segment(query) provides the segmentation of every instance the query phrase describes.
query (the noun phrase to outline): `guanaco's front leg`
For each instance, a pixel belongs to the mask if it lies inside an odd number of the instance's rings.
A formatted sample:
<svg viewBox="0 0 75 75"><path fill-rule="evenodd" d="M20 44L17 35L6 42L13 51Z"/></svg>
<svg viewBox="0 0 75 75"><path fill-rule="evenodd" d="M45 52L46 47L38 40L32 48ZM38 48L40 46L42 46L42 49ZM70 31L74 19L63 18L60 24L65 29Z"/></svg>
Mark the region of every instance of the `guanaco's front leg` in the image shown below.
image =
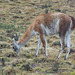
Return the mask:
<svg viewBox="0 0 75 75"><path fill-rule="evenodd" d="M39 35L38 43L37 47L36 56L38 55L39 47L40 49L41 43L40 37Z"/></svg>
<svg viewBox="0 0 75 75"><path fill-rule="evenodd" d="M46 55L47 56L48 56L47 49L47 42L45 36L46 35L40 34L40 38L44 48Z"/></svg>

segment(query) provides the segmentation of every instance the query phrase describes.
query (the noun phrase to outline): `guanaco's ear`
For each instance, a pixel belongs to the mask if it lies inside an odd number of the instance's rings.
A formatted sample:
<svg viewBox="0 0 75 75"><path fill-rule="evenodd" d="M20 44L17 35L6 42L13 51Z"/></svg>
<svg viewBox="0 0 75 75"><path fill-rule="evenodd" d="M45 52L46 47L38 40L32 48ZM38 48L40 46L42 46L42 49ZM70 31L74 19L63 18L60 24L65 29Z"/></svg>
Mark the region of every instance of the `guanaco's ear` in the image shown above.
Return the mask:
<svg viewBox="0 0 75 75"><path fill-rule="evenodd" d="M14 44L16 44L16 42L14 38L13 39Z"/></svg>

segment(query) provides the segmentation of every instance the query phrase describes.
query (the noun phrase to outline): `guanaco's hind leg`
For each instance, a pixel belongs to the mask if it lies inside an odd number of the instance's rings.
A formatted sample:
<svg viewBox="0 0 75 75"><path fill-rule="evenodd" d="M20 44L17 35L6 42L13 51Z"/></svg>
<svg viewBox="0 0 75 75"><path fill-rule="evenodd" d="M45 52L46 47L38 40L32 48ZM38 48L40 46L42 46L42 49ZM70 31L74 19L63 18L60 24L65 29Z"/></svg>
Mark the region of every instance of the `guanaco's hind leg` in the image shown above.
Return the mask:
<svg viewBox="0 0 75 75"><path fill-rule="evenodd" d="M47 56L48 56L47 51L47 42L45 36L46 35L40 34L40 38L44 48L46 55Z"/></svg>
<svg viewBox="0 0 75 75"><path fill-rule="evenodd" d="M64 59L66 60L68 57L70 50L71 43L70 42L70 34L71 30L69 29L65 35L66 36L62 37L60 36L61 49L59 54L58 57L59 59L64 50L66 44L67 48L66 55Z"/></svg>
<svg viewBox="0 0 75 75"><path fill-rule="evenodd" d="M58 58L59 59L64 50L65 46L64 37L61 37L60 35L60 39L61 49L59 53Z"/></svg>
<svg viewBox="0 0 75 75"><path fill-rule="evenodd" d="M70 50L71 43L70 40L70 33L71 31L70 28L66 34L66 42L67 48L66 55L64 59L66 60L68 57Z"/></svg>

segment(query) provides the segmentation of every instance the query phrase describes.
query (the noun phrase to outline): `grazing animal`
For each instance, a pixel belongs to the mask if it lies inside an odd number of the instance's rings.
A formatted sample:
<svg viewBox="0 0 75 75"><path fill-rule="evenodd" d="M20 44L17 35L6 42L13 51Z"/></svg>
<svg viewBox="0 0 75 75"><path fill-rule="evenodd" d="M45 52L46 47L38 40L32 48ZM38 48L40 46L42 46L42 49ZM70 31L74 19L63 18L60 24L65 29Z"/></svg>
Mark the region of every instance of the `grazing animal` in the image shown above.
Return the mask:
<svg viewBox="0 0 75 75"><path fill-rule="evenodd" d="M66 60L68 56L70 51L70 34L73 29L74 31L75 25L75 18L71 16L69 16L63 13L46 13L48 14L43 14L39 16L34 20L25 33L23 37L19 40L18 41L17 43L15 40L16 39L13 39L14 43L13 49L18 53L22 46L23 46L30 40L33 35L35 35L39 34L38 44L37 47L36 55L37 57L38 53L41 43L43 44L44 49L46 53L46 56L48 56L47 51L47 42L45 36L47 36L45 35L50 36L54 34L57 34L58 32L60 39L61 49L59 53L58 58L60 57L64 50L65 46L67 46L67 50L65 58Z"/></svg>

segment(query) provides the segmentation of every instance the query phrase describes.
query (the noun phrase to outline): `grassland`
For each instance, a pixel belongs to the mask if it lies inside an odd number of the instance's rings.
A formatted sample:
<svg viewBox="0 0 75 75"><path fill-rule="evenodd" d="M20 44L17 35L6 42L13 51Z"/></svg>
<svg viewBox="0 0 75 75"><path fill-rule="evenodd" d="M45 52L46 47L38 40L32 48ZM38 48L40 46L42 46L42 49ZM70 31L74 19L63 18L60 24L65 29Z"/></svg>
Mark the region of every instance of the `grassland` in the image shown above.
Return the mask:
<svg viewBox="0 0 75 75"><path fill-rule="evenodd" d="M60 59L56 62L55 61L56 58L59 52L60 48L59 39L58 35L54 35L50 37L46 37L47 39L48 44L47 48L48 52L48 57L45 56L45 50L44 52L43 47L40 48L38 57L35 57L36 50L37 44L38 36L34 37L30 40L26 46L22 47L18 55L14 52L12 46L13 42L12 38L14 37L16 40L16 41L24 34L26 30L35 18L39 15L43 13L47 13L46 9L49 12L60 12L65 13L67 14L75 17L75 2L74 0L70 1L66 0L0 0L0 75L2 75L2 69L3 71L3 75L22 75L75 75L75 32L74 30L71 34L71 41L72 45L70 54L67 60L64 60L64 57L66 53L66 48ZM4 66L2 66L2 59L4 62Z"/></svg>

